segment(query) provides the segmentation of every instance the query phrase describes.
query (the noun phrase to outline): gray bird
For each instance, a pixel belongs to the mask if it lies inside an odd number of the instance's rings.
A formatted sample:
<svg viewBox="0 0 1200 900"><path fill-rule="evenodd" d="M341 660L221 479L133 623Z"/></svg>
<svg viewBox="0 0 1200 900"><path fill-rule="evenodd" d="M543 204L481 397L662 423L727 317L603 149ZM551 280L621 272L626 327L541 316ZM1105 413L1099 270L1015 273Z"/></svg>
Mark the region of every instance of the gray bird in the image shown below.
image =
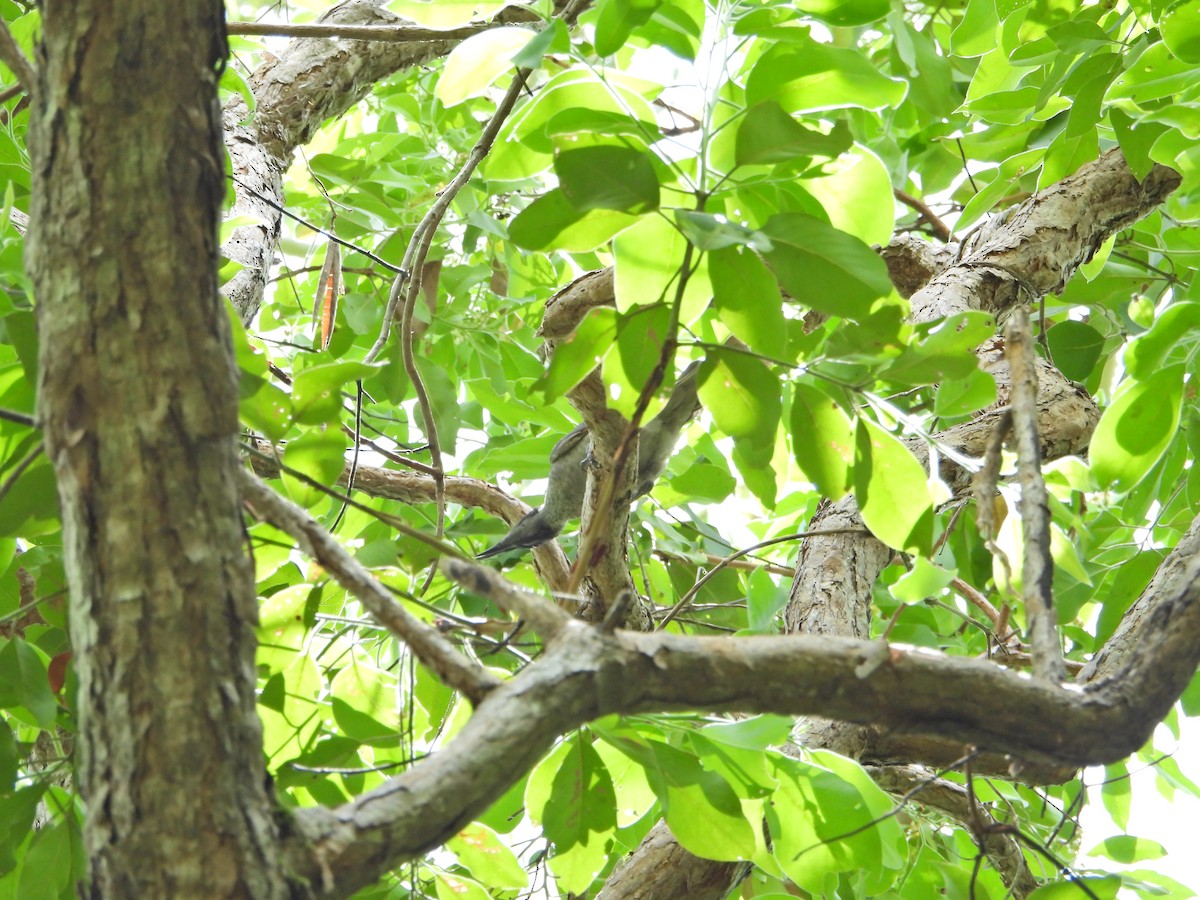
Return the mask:
<svg viewBox="0 0 1200 900"><path fill-rule="evenodd" d="M550 455L550 471L543 506L520 519L499 542L479 555L477 559L487 559L514 549L527 549L549 541L558 535L567 521L581 514L587 474L584 464L590 452L591 441L585 424L581 423L556 444ZM695 361L680 376L667 402L657 416L641 429L639 437L638 469L633 500L649 492L669 459L682 429L701 407L697 396L696 375L701 363Z"/></svg>

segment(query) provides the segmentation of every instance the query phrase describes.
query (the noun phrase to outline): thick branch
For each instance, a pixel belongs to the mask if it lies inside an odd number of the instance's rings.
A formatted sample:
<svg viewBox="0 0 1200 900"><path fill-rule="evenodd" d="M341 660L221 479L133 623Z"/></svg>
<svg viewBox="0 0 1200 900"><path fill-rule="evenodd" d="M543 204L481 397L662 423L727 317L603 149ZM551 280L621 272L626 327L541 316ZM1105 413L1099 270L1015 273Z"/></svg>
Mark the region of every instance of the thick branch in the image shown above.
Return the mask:
<svg viewBox="0 0 1200 900"><path fill-rule="evenodd" d="M1088 262L1108 237L1151 213L1181 182L1179 174L1165 166L1155 166L1139 184L1118 149L1113 149L1046 190L993 218L960 245L957 261L941 271L911 297L914 322L929 322L965 309L978 309L996 313L1017 302L1021 287L1012 279L1003 277L1003 272L1016 272L1039 294L1060 293L1081 264Z"/></svg>
<svg viewBox="0 0 1200 900"><path fill-rule="evenodd" d="M1135 648L1121 676L1084 690L1057 687L984 661L854 639L805 635L732 639L603 631L573 620L564 624L558 640L540 661L488 695L464 728L446 747L383 786L334 811L304 810L297 813L299 827L314 843L306 852L298 848L292 862L317 883L330 874L325 896L343 897L398 863L439 845L500 795L547 750L558 736L597 716L685 710L812 715L934 737L995 752L1071 766L1111 763L1138 749L1186 685L1200 658L1200 558L1192 555L1160 589L1159 603L1174 610L1172 660L1162 660L1160 645Z"/></svg>

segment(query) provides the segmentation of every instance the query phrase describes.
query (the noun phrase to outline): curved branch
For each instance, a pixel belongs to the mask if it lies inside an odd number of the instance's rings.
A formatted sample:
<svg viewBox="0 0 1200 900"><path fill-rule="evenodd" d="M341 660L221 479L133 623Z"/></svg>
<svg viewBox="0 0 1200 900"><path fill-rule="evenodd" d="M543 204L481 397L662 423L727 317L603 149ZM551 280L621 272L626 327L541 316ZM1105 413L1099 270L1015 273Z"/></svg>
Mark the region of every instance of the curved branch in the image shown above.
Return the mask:
<svg viewBox="0 0 1200 900"><path fill-rule="evenodd" d="M525 773L561 734L601 715L688 710L814 715L972 745L996 753L1072 767L1116 761L1137 750L1185 687L1200 658L1200 554L1175 551L1166 568L1172 575L1155 584L1155 604L1172 612L1169 640L1136 646L1117 676L1084 688L1056 687L982 660L954 658L933 652L847 638L806 635L740 638L699 638L663 633L607 632L570 619L542 659L487 695L463 730L444 748L377 789L336 810L308 809L295 813L303 841L290 849L291 862L299 873L329 886L322 896L346 896L394 866L444 842ZM1199 519L1186 546L1193 551L1200 538Z"/></svg>

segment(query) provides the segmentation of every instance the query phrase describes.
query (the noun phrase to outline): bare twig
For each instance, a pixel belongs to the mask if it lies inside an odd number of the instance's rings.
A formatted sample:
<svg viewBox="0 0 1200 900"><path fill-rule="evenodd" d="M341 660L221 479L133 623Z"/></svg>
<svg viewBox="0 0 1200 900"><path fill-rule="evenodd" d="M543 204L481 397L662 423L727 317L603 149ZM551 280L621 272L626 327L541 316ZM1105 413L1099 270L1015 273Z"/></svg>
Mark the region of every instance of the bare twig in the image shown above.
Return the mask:
<svg viewBox="0 0 1200 900"><path fill-rule="evenodd" d="M469 591L490 600L528 624L548 642L560 633L572 620L569 615L548 599L529 592L511 583L489 568L460 560L447 558L440 563L443 573Z"/></svg>
<svg viewBox="0 0 1200 900"><path fill-rule="evenodd" d="M37 427L37 422L34 416L13 410L0 408L0 419L29 427Z"/></svg>
<svg viewBox="0 0 1200 900"><path fill-rule="evenodd" d="M680 312L686 288L694 269L692 262L694 247L689 243L685 248L674 299L672 303L659 358L640 394L632 416L612 455L610 469L597 487L592 517L580 534L579 549L567 589L567 593L574 593L579 587L591 564L598 540L606 531L613 515L613 502L629 459L634 459L635 470L638 451L637 441L641 420L675 355Z"/></svg>
<svg viewBox="0 0 1200 900"><path fill-rule="evenodd" d="M405 303L400 311L402 355L406 371L417 396L430 449L437 504L437 536L444 534L445 507L444 469L439 439L430 401L421 375L415 363L411 323L413 307L422 282L422 272L432 239L452 201L490 150L504 121L511 112L525 84L528 70L518 70L511 85L474 146L466 162L432 205L416 228L403 258L400 271L392 286L379 336L364 360L370 362L377 358L385 346L401 300Z"/></svg>
<svg viewBox="0 0 1200 900"><path fill-rule="evenodd" d="M296 539L301 548L315 559L379 621L407 643L417 658L449 686L461 692L476 706L501 681L478 664L466 658L434 628L412 615L385 590L382 585L317 522L299 507L278 495L249 471L243 469L238 472L243 495L258 514Z"/></svg>
<svg viewBox="0 0 1200 900"><path fill-rule="evenodd" d="M33 65L23 52L5 22L0 21L0 60L13 72L21 86L27 93L32 94L37 85L37 74Z"/></svg>
<svg viewBox="0 0 1200 900"><path fill-rule="evenodd" d="M1037 380L1032 336L1028 311L1023 303L1013 308L1013 314L1005 333L1006 351L1012 378L1013 428L1018 455L1018 473L1021 489L1020 510L1023 536L1022 593L1029 624L1029 632L1035 675L1057 684L1065 679L1052 592L1053 563L1050 554L1050 520L1048 496L1040 468L1041 452L1037 416Z"/></svg>
<svg viewBox="0 0 1200 900"><path fill-rule="evenodd" d="M956 239L952 231L926 203L918 198L896 187L893 192L895 198L919 213L918 223L922 219L930 225L935 237L947 244Z"/></svg>
<svg viewBox="0 0 1200 900"><path fill-rule="evenodd" d="M655 630L660 631L686 609L702 587L722 569L740 558L756 551L776 544L799 540L811 537L845 534L870 534L866 527L859 528L816 530L779 536L739 550L719 560L713 568L698 580L686 594L659 621Z"/></svg>
<svg viewBox="0 0 1200 900"><path fill-rule="evenodd" d="M0 486L0 501L5 497L28 467L44 452L44 441L39 441L34 447L13 469L10 475Z"/></svg>

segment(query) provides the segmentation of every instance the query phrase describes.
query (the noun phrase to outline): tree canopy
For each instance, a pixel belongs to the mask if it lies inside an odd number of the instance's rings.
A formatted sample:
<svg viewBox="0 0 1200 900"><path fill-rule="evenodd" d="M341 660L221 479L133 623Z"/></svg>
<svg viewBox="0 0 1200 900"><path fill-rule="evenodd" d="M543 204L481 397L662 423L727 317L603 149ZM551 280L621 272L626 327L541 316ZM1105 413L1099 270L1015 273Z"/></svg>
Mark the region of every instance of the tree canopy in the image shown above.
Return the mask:
<svg viewBox="0 0 1200 900"><path fill-rule="evenodd" d="M1193 891L1154 871L1159 845L1128 833L1130 768L1153 764L1165 789L1200 794L1154 729L1200 712L1200 419L1194 388L1200 293L1200 0L786 0L373 0L229 3L181 0L178 4L0 1L0 178L0 897L71 897L85 879L97 896L394 897L1188 897ZM587 485L580 520L532 551L474 560L545 499L552 449L581 422L588 430L568 461ZM694 382L700 408L647 496L639 497L639 431ZM1105 766L1099 796L1120 832L1081 835L1082 767Z"/></svg>

